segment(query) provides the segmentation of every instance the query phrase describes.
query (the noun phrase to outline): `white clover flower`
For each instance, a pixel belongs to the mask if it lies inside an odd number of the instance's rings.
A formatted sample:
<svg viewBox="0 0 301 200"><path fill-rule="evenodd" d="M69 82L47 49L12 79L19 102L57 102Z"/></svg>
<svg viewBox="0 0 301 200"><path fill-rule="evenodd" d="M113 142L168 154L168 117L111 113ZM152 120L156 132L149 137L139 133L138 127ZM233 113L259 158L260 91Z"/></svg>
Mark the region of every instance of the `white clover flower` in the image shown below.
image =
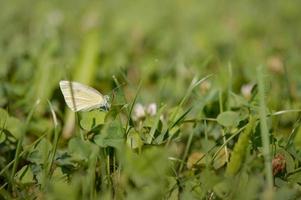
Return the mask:
<svg viewBox="0 0 301 200"><path fill-rule="evenodd" d="M140 103L138 103L134 105L133 112L133 116L132 116L135 121L139 120L144 118L146 114L145 115L145 111L144 106Z"/></svg>
<svg viewBox="0 0 301 200"><path fill-rule="evenodd" d="M241 92L243 96L247 99L250 99L252 94L251 94L253 86L255 85L251 83L247 83L249 84L244 84L241 88Z"/></svg>
<svg viewBox="0 0 301 200"><path fill-rule="evenodd" d="M146 116L154 117L157 113L157 104L155 103L151 103L146 106L144 106L140 103L138 103L134 105L132 117L134 121L144 120Z"/></svg>
<svg viewBox="0 0 301 200"><path fill-rule="evenodd" d="M147 114L151 116L155 116L157 112L157 104L156 103L152 103L148 105L146 111Z"/></svg>

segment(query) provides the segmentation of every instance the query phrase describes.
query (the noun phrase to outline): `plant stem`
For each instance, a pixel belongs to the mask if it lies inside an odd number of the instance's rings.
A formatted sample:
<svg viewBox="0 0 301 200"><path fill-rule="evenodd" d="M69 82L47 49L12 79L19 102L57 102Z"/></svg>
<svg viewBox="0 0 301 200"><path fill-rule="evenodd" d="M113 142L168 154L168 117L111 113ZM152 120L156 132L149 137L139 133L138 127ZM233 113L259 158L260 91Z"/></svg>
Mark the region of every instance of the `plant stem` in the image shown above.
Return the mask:
<svg viewBox="0 0 301 200"><path fill-rule="evenodd" d="M223 128L221 131L222 132L223 142L225 145L224 147L225 151L226 162L228 163L229 157L228 150L226 142L225 132ZM223 107L222 91L220 89L219 95L219 99L220 113L224 112ZM228 100L229 102L229 99Z"/></svg>
<svg viewBox="0 0 301 200"><path fill-rule="evenodd" d="M53 146L50 158L50 163L48 165L47 174L51 176L51 170L54 162L55 156L57 150L59 139L61 134L60 134L61 132L59 130L57 119L55 112L49 100L48 102L49 106L51 111L54 125L54 146Z"/></svg>
<svg viewBox="0 0 301 200"><path fill-rule="evenodd" d="M192 130L190 133L187 143L184 154L182 160L185 161L187 157L192 141L194 133L195 133L194 131L197 130L196 125L194 125L194 129L195 128L193 132ZM181 163L178 171L179 175L182 170L184 166L184 162L181 162Z"/></svg>
<svg viewBox="0 0 301 200"><path fill-rule="evenodd" d="M262 66L261 66L257 68L257 74L259 94L259 103L260 105L259 110L260 120L261 136L263 148L263 153L265 161L265 171L267 183L267 188L270 193L273 189L273 180L272 167L270 151L270 147L269 133L267 124L266 113L265 90L264 79L263 74L263 70Z"/></svg>
<svg viewBox="0 0 301 200"><path fill-rule="evenodd" d="M227 98L227 110L230 110L230 101L232 89L232 76L233 78L232 66L230 62L228 65L228 83Z"/></svg>

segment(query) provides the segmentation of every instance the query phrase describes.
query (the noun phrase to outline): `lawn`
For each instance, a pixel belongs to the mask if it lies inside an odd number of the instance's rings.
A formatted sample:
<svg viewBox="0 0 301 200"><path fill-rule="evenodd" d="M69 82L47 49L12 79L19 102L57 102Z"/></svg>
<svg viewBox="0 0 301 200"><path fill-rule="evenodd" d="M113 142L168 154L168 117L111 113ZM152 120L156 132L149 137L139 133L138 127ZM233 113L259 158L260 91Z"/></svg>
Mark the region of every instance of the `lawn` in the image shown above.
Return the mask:
<svg viewBox="0 0 301 200"><path fill-rule="evenodd" d="M301 1L295 0L240 1L196 0L178 1L84 0L43 1L33 0L0 1L0 199L162 199L206 199L210 200L229 199L270 199L301 199ZM96 91L85 87L96 88L103 104L105 94L109 97L108 102L93 109L75 112L70 109L70 104L81 103L88 107L92 104L88 92ZM74 83L70 82L71 96L69 103L59 84L61 80L75 81L85 85L76 87L74 91Z"/></svg>

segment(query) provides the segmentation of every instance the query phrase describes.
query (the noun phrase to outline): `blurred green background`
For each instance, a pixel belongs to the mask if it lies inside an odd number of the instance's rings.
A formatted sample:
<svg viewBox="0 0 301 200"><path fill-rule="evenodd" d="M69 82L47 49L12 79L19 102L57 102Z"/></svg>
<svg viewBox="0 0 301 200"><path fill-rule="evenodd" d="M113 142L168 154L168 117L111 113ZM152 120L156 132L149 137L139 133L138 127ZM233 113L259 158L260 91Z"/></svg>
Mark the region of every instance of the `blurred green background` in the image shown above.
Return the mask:
<svg viewBox="0 0 301 200"><path fill-rule="evenodd" d="M91 84L104 93L110 92L113 86L112 75L125 79L129 88L128 93L131 97L131 86L135 87L141 79L144 86L140 96L149 101L163 100L170 101L177 100L195 75L203 76L212 73L216 75L214 83L223 86L227 79L229 62L232 66L234 87L235 92L239 92L242 84L254 81L255 68L259 65L269 66L273 81L272 87L277 87L281 89L288 87L285 79L289 79L290 95L294 98L300 98L301 93L300 89L301 85L299 78L300 70L301 22L300 1L296 0L283 1L279 0L263 1L153 1L61 1L5 1L1 1L0 24L1 28L0 39L0 78L1 82L0 95L0 105L9 107L12 111L25 110L38 98L47 99L53 99L62 98L56 96L59 79L72 79Z"/></svg>

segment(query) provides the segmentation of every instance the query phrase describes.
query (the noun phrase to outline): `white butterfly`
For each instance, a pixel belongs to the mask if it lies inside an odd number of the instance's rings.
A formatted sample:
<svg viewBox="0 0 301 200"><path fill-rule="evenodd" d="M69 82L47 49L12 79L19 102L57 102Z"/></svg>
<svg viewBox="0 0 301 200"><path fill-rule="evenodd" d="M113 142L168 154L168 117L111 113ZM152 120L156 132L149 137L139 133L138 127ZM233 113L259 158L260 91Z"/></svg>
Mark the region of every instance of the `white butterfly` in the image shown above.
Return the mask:
<svg viewBox="0 0 301 200"><path fill-rule="evenodd" d="M60 84L60 88L63 95L66 103L71 110L75 112L80 111L89 111L95 109L101 109L107 111L109 110L110 106L109 100L109 96L105 95L103 95L95 89L93 88L77 82L74 82L63 80L58 84Z"/></svg>

